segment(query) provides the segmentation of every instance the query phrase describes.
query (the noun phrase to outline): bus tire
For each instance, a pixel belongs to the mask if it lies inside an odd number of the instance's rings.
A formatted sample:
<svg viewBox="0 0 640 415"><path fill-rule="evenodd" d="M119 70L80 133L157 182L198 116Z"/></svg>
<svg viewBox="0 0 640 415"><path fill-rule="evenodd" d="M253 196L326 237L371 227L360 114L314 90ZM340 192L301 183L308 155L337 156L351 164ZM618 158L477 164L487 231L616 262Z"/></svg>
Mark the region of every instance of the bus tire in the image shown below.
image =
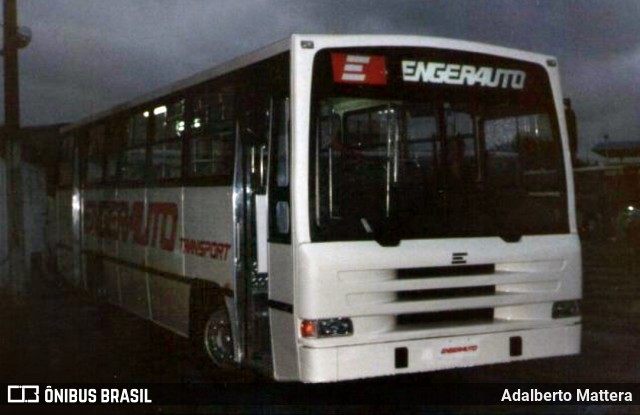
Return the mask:
<svg viewBox="0 0 640 415"><path fill-rule="evenodd" d="M220 305L211 313L204 327L203 336L204 347L207 354L217 367L227 369L235 368L234 352L235 348L231 324L228 311L223 300Z"/></svg>

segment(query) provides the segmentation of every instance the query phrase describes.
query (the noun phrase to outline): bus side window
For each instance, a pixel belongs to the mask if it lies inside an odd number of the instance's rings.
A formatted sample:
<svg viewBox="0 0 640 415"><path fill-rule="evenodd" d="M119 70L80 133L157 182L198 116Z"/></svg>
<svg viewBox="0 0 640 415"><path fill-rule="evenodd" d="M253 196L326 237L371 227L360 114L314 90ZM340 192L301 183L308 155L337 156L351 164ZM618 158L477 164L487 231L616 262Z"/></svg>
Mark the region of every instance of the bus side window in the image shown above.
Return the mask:
<svg viewBox="0 0 640 415"><path fill-rule="evenodd" d="M100 183L103 178L103 163L104 149L105 127L104 125L98 125L93 127L89 130L89 134L87 146L86 161L87 164L86 169L86 182L90 184Z"/></svg>
<svg viewBox="0 0 640 415"><path fill-rule="evenodd" d="M247 147L247 152L246 156L250 162L251 186L255 194L265 194L267 182L267 168L268 154L267 147L270 130L270 123L271 111L269 103L263 99L257 97L248 100L252 103L244 112L242 117L241 126L244 142ZM278 128L274 127L274 132Z"/></svg>
<svg viewBox="0 0 640 415"><path fill-rule="evenodd" d="M163 105L156 107L153 111L153 143L151 149L151 163L152 165L151 176L158 179L171 179L180 177L182 169L182 140L185 134L185 99L180 99L168 105Z"/></svg>
<svg viewBox="0 0 640 415"><path fill-rule="evenodd" d="M58 187L62 188L71 187L73 180L73 150L74 136L66 136L63 137L61 146L58 171Z"/></svg>
<svg viewBox="0 0 640 415"><path fill-rule="evenodd" d="M145 177L146 155L147 124L149 116L149 112L145 111L134 115L129 119L129 135L127 139L126 147L123 152L120 165L121 173L121 178L126 181L142 181Z"/></svg>
<svg viewBox="0 0 640 415"><path fill-rule="evenodd" d="M290 243L290 197L289 193L290 177L290 106L288 97L283 99L276 100L274 104L271 155L271 166L269 192L269 242Z"/></svg>
<svg viewBox="0 0 640 415"><path fill-rule="evenodd" d="M230 86L226 86L196 97L193 101L193 114L190 127L189 160L188 173L190 177L222 177L231 178L233 168L235 136L235 121L233 101L234 88Z"/></svg>
<svg viewBox="0 0 640 415"><path fill-rule="evenodd" d="M289 155L288 134L289 108L288 99L277 103L276 113L274 126L275 129L274 134L277 145L276 174L277 179L276 182L278 187L289 187Z"/></svg>
<svg viewBox="0 0 640 415"><path fill-rule="evenodd" d="M109 125L107 131L107 138L105 141L106 165L106 182L114 182L118 180L118 170L120 154L129 136L129 125L126 119L115 119Z"/></svg>

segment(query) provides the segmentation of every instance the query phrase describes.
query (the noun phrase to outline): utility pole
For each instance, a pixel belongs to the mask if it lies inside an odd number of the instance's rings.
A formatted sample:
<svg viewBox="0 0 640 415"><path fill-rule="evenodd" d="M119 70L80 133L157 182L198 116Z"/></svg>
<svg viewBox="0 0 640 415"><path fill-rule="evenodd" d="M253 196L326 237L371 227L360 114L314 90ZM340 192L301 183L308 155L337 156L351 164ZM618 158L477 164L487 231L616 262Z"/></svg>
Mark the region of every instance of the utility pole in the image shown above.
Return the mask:
<svg viewBox="0 0 640 415"><path fill-rule="evenodd" d="M5 127L4 142L6 159L7 181L8 238L9 262L9 279L11 288L19 295L25 291L26 285L26 264L24 240L23 203L21 188L21 159L19 89L18 50L18 40L17 7L16 0L4 0L4 40L3 55L4 59Z"/></svg>

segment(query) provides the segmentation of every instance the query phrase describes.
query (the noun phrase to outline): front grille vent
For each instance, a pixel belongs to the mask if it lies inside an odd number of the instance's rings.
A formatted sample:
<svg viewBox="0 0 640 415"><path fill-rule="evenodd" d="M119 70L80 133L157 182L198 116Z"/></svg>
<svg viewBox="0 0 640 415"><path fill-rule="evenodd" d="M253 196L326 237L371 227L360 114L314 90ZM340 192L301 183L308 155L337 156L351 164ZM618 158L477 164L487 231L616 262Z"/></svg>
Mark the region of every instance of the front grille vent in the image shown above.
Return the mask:
<svg viewBox="0 0 640 415"><path fill-rule="evenodd" d="M480 264L478 265L469 265L447 266L400 269L397 272L397 279L413 279L426 278L449 277L465 276L484 275L495 274L495 264Z"/></svg>
<svg viewBox="0 0 640 415"><path fill-rule="evenodd" d="M484 324L492 322L494 317L494 312L493 308L480 308L476 309L459 310L435 312L404 314L396 316L396 321L398 326L413 326L418 325L424 327L433 327L453 325L461 325Z"/></svg>
<svg viewBox="0 0 640 415"><path fill-rule="evenodd" d="M452 299L495 295L496 290L494 285L489 286L479 286L455 288L432 289L405 291L399 291L397 298L400 301L418 301L429 300Z"/></svg>

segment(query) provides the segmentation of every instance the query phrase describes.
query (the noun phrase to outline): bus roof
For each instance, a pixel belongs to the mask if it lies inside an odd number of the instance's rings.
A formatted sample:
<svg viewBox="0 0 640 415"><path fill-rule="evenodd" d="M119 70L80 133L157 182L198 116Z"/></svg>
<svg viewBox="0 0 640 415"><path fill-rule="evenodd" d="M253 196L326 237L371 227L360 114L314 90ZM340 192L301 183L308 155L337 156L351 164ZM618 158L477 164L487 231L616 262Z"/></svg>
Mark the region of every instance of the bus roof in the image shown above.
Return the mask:
<svg viewBox="0 0 640 415"><path fill-rule="evenodd" d="M62 128L60 133L65 133L111 115L134 108L147 102L152 101L180 90L194 86L206 81L231 72L235 70L269 58L289 50L292 40L288 38L269 45L257 50L237 57L218 65L195 74L185 79L169 84L169 85L140 96L132 100L100 112L87 116L74 123Z"/></svg>

